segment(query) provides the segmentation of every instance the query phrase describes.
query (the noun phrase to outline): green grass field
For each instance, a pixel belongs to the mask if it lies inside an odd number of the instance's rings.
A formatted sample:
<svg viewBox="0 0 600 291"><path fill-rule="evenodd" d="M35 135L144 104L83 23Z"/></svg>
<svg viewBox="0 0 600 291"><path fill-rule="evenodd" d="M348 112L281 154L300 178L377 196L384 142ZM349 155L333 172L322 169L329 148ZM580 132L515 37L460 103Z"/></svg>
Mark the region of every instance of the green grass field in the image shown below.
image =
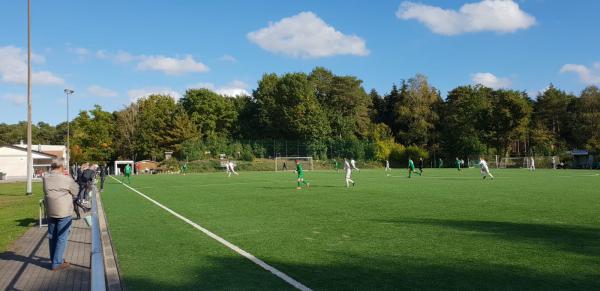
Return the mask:
<svg viewBox="0 0 600 291"><path fill-rule="evenodd" d="M460 173L452 169L426 170L424 176L407 179L405 171L395 170L389 178L380 169L354 173L355 188L345 189L343 173L327 172L307 172L306 177L312 184L310 189L295 190L295 177L292 173L248 172L229 178L223 173L188 175L137 176L131 186L252 254L312 289L349 290L445 289L476 290L488 289L503 290L524 289L549 290L600 290L600 177L597 172L568 170L552 171L494 170L495 180L482 180L477 169L468 169ZM290 285L113 180L109 180L102 197L127 290L172 289L272 290L289 289Z"/></svg>
<svg viewBox="0 0 600 291"><path fill-rule="evenodd" d="M25 183L4 183L0 185L0 252L5 251L10 244L24 233L26 232L29 227L34 225L38 222L39 201L42 197L42 183L33 183L33 192L31 196L26 196L25 193L26 188Z"/></svg>

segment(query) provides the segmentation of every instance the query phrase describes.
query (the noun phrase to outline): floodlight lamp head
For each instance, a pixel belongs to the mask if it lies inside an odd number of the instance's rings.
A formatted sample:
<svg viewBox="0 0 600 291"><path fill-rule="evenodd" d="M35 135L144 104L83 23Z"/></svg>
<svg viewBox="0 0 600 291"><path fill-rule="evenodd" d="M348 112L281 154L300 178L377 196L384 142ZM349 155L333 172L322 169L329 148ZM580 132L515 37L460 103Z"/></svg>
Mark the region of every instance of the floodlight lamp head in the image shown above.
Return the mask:
<svg viewBox="0 0 600 291"><path fill-rule="evenodd" d="M72 94L75 92L73 90L69 89L64 89L64 93L67 94Z"/></svg>

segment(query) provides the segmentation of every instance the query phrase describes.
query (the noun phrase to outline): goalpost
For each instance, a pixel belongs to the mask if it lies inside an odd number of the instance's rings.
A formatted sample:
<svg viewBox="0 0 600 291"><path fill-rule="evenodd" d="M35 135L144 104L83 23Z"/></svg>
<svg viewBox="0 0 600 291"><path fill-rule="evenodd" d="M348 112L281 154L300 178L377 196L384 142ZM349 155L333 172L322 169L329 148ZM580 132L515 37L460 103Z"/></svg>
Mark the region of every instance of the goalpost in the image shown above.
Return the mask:
<svg viewBox="0 0 600 291"><path fill-rule="evenodd" d="M295 164L295 160L299 160L303 165L304 166L304 170L311 171L314 169L313 166L313 158L311 157L275 157L275 171L280 171L285 170L292 171L296 169Z"/></svg>

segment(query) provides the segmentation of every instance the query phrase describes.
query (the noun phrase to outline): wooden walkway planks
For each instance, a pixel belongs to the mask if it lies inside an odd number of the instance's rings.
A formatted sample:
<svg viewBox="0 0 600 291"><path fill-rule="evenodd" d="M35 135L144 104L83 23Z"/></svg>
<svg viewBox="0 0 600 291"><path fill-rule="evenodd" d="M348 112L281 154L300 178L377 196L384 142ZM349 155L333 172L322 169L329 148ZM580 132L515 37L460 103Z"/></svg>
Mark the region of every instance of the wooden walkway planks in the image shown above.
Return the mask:
<svg viewBox="0 0 600 291"><path fill-rule="evenodd" d="M73 221L65 256L65 260L71 263L70 267L64 270L51 271L50 266L47 233L47 227L29 229L27 233L13 243L7 252L0 254L0 290L90 290L90 264L91 242L91 230L85 223L83 219Z"/></svg>

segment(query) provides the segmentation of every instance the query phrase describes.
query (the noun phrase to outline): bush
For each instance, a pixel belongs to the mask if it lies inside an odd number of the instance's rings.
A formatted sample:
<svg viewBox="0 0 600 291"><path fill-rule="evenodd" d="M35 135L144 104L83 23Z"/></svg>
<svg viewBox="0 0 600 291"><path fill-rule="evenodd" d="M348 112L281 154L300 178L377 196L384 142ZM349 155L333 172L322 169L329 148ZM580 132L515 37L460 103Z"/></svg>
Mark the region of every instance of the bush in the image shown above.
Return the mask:
<svg viewBox="0 0 600 291"><path fill-rule="evenodd" d="M254 160L254 155L253 155L251 147L247 145L246 145L242 147L241 154L240 158L244 161L246 161L250 162Z"/></svg>
<svg viewBox="0 0 600 291"><path fill-rule="evenodd" d="M159 164L159 168L163 171L177 172L180 170L180 166L179 163L176 158L172 158L168 160L165 160Z"/></svg>
<svg viewBox="0 0 600 291"><path fill-rule="evenodd" d="M390 150L389 156L389 160L392 165L396 167L400 166L405 164L405 148L403 145L399 144L393 144L393 145Z"/></svg>
<svg viewBox="0 0 600 291"><path fill-rule="evenodd" d="M427 151L423 149L413 145L405 148L405 160L408 160L409 157L413 159L413 160L417 160L420 158L426 159L430 156L429 155Z"/></svg>

